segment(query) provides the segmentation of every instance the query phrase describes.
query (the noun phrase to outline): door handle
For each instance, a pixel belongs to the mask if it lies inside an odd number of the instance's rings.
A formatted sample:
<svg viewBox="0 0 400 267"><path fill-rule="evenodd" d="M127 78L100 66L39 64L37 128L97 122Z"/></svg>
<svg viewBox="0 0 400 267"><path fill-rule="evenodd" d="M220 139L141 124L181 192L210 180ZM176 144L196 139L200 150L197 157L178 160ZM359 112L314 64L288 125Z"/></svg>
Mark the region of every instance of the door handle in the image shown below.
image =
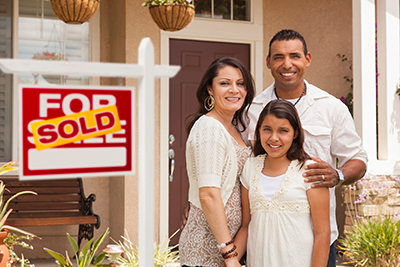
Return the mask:
<svg viewBox="0 0 400 267"><path fill-rule="evenodd" d="M175 158L175 153L173 149L170 149L168 153L169 155L169 159L171 160L170 169L169 181L172 182L173 182L173 175L175 167L175 163L174 156Z"/></svg>

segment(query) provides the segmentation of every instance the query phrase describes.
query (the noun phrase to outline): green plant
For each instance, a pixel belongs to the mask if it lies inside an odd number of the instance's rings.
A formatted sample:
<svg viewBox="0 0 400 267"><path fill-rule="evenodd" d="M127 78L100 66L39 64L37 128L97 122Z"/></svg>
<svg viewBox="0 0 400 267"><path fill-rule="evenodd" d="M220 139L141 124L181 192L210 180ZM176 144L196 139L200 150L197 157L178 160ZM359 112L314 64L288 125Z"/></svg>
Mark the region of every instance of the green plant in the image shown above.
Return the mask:
<svg viewBox="0 0 400 267"><path fill-rule="evenodd" d="M21 233L27 235L35 236L36 237L37 236L33 234L12 226L6 225L5 224L6 221L13 209L11 209L7 211L7 208L10 202L14 199L21 195L26 194L32 194L37 195L37 193L32 191L22 191L15 194L10 197L9 198L5 204L4 203L4 191L8 191L5 187L3 181L0 181L0 211L1 209L0 216L0 230L1 232L4 228L5 229ZM0 175L8 172L17 170L18 168L16 162L10 162L0 167Z"/></svg>
<svg viewBox="0 0 400 267"><path fill-rule="evenodd" d="M33 250L33 249L32 245L27 244L24 240L32 241L33 240L33 236L29 235L22 235L11 233L10 232L4 240L4 242L8 248L10 253L10 260L7 264L7 267L9 267L13 266L13 264L18 262L25 265L30 267L34 267L34 265L29 263L31 262L27 259L24 259L23 255L20 257L16 254L14 250L14 246L20 246L20 247Z"/></svg>
<svg viewBox="0 0 400 267"><path fill-rule="evenodd" d="M143 3L142 6L157 5L161 5L171 3L176 3L191 4L191 0L148 0Z"/></svg>
<svg viewBox="0 0 400 267"><path fill-rule="evenodd" d="M375 267L387 267L400 266L400 216L396 213L390 215L391 211L388 207L389 199L395 189L387 187L386 181L375 182L369 179L362 179L354 185L346 187L345 198L347 203L347 213L349 214L352 224L351 230L345 232L345 236L339 239L340 243L339 248L346 257L349 263L356 266ZM396 177L395 182L400 179ZM393 184L393 181L388 182Z"/></svg>
<svg viewBox="0 0 400 267"><path fill-rule="evenodd" d="M94 258L96 252L98 248L105 238L109 233L109 229L107 228L104 233L100 236L98 240L94 241L94 237L83 247L82 251L78 254L79 248L77 243L67 232L67 237L74 251L77 264L78 267L88 267L92 262ZM52 257L56 259L56 263L61 267L74 267L68 255L68 252L66 252L66 257L59 253L54 251L47 248L44 248L45 251L49 253ZM101 252L93 262L93 266L107 266L100 264L104 259L107 253ZM93 242L93 247L92 245Z"/></svg>
<svg viewBox="0 0 400 267"><path fill-rule="evenodd" d="M353 231L346 233L346 237L342 239L340 248L344 250L344 255L350 259L349 263L357 264L355 266L385 267L400 266L400 230L400 221L395 222L389 217L384 217L383 219L379 218L372 219L366 217L366 221L353 226Z"/></svg>
<svg viewBox="0 0 400 267"><path fill-rule="evenodd" d="M168 240L161 243L155 246L154 253L154 266L158 267L162 267L172 263L177 263L179 259L178 251L176 249L178 245L173 246L168 248L169 243L171 239L179 230L179 228L172 236L168 238ZM121 256L119 259L119 263L123 266L130 267L135 267L139 266L139 255L137 247L131 241L126 231L126 237L122 237L124 241L122 242L120 241L115 243L119 244L125 252L125 258Z"/></svg>
<svg viewBox="0 0 400 267"><path fill-rule="evenodd" d="M12 211L12 208L7 212L7 208L10 202L17 197L24 194L32 194L37 195L37 193L32 191L24 191L17 193L10 197L7 201L3 207L4 197L4 192L8 191L2 181L0 181L0 231L5 229L13 231L24 234L25 235L18 235L10 232L4 242L9 249L10 253L10 260L7 264L7 267L11 267L13 263L17 262L29 264L30 263L28 259L19 258L13 249L15 245L22 246L20 247L33 249L33 248L21 240L32 240L36 235L15 227L4 224ZM0 167L0 175L4 174L9 172L18 170L17 162L10 162Z"/></svg>
<svg viewBox="0 0 400 267"><path fill-rule="evenodd" d="M353 80L352 76L349 76L352 74L342 77L346 82L350 84L350 91L347 95L347 97L341 96L340 99L348 108L351 114L353 115L353 92L352 94L353 88ZM349 66L350 73L352 73L352 62L343 54L337 54L337 58L338 56L340 58L342 62L346 62L350 65Z"/></svg>

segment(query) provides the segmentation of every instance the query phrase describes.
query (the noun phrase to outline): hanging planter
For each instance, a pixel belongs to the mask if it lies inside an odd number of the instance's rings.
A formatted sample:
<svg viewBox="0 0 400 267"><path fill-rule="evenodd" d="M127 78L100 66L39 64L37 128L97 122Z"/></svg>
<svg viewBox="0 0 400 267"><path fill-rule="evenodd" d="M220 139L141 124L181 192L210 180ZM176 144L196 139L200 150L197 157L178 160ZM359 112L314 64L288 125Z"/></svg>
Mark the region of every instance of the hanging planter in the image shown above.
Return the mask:
<svg viewBox="0 0 400 267"><path fill-rule="evenodd" d="M50 52L45 51L41 53L36 53L32 58L32 59L37 60L59 61L69 61L68 57L67 57L63 54L52 53ZM42 74L42 76L48 83L52 84L56 84L60 82L61 76L59 75L48 75Z"/></svg>
<svg viewBox="0 0 400 267"><path fill-rule="evenodd" d="M160 0L156 1L148 1L143 4L145 6L149 5L149 10L150 14L157 25L161 29L165 31L178 31L186 27L192 20L194 16L195 12L194 5L190 4L189 0Z"/></svg>
<svg viewBox="0 0 400 267"><path fill-rule="evenodd" d="M54 12L58 18L68 24L81 24L86 22L94 15L98 8L101 0L51 0L51 5Z"/></svg>

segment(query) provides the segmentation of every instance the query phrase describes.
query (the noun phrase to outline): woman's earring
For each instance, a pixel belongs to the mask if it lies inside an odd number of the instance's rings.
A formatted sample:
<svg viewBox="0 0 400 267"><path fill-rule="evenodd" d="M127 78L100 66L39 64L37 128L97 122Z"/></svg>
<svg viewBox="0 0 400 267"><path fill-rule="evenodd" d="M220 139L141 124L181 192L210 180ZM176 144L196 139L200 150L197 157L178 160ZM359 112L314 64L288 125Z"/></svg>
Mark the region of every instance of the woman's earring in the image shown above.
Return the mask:
<svg viewBox="0 0 400 267"><path fill-rule="evenodd" d="M211 111L214 107L215 103L214 97L211 95L210 95L205 99L204 104L204 106L207 111Z"/></svg>

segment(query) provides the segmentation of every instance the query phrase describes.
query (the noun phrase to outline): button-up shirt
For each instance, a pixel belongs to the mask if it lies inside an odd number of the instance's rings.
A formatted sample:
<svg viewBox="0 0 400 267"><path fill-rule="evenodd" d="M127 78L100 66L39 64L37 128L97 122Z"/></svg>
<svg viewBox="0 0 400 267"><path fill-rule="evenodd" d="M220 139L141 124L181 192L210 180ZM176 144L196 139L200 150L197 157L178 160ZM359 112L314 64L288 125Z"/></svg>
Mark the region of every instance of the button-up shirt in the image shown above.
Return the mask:
<svg viewBox="0 0 400 267"><path fill-rule="evenodd" d="M354 159L362 160L367 165L367 155L362 146L362 141L356 132L354 122L348 109L340 100L305 81L307 88L306 94L296 106L302 125L305 136L304 150L311 156L319 158L336 168L336 159L338 159L338 167L342 166L348 161ZM256 97L255 97L249 111L250 122L245 133L249 140L254 140L254 133L259 115L269 101L276 99L274 92L275 83L273 84ZM338 231L336 221L336 206L335 189L330 187L330 210L331 232L331 244L338 238Z"/></svg>

